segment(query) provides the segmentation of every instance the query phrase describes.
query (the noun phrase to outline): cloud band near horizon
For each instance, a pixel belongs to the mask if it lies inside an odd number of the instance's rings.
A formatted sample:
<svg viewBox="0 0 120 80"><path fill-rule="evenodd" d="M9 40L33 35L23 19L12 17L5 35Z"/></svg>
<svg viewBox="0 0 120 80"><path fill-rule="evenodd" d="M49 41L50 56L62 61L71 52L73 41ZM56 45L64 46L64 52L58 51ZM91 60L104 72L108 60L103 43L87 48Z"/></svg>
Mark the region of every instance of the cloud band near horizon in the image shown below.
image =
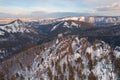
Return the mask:
<svg viewBox="0 0 120 80"><path fill-rule="evenodd" d="M38 18L51 17L56 17L73 16L85 16L83 15L87 16L91 15L95 16L93 15L104 16L120 16L120 1L116 0L112 1L114 0L98 0L100 1L96 0L60 0L62 1L54 0L35 0L37 1L29 0L0 0L1 4L0 2L0 18L15 17L26 17L35 18L40 17Z"/></svg>

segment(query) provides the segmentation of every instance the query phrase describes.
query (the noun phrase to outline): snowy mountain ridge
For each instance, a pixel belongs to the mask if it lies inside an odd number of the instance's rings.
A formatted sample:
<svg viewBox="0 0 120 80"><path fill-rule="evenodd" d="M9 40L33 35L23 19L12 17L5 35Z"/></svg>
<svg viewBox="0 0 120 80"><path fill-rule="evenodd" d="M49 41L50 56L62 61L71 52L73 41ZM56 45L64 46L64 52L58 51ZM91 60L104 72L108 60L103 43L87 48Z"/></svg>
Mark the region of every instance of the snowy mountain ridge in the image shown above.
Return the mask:
<svg viewBox="0 0 120 80"><path fill-rule="evenodd" d="M115 80L119 79L119 75L120 71L119 69L120 51L120 47L117 46L115 49L112 49L108 44L103 41L98 40L93 43L88 42L86 38L82 38L80 39L77 37L71 37L67 38L60 36L57 40L43 45L39 47L34 48L25 53L23 52L24 57L23 57L19 55L19 57L13 58L15 60L10 60L7 62L6 62L9 67L9 71L10 70L7 74L4 70L5 65L3 62L3 66L0 67L5 75L6 74L8 75L6 76L10 79L11 77L15 79L16 80L22 79L29 80L70 80ZM24 61L24 59L29 58L31 57L31 60L27 61ZM10 65L12 64L16 64L14 66ZM15 69L14 70L14 71L11 70ZM34 49L34 53L33 51Z"/></svg>
<svg viewBox="0 0 120 80"><path fill-rule="evenodd" d="M70 29L84 27L94 27L96 25L93 24L80 21L70 20L65 21L57 22L57 24L53 24L53 29L52 27L51 31L55 31L55 30L60 28L65 29Z"/></svg>
<svg viewBox="0 0 120 80"><path fill-rule="evenodd" d="M15 33L19 32L24 33L24 32L29 33L33 31L30 29L29 30L29 25L25 24L25 23L18 19L19 20L16 20L10 23L3 26L0 26L0 29L9 33Z"/></svg>

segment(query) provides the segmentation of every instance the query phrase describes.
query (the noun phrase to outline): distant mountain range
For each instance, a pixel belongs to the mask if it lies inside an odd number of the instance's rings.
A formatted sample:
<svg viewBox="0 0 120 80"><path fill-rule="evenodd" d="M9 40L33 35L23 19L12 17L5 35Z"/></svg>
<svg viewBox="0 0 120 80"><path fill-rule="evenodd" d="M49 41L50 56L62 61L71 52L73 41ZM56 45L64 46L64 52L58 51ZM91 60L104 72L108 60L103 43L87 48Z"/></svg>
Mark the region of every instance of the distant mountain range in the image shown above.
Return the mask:
<svg viewBox="0 0 120 80"><path fill-rule="evenodd" d="M90 23L96 24L94 25L99 26L108 26L113 25L120 24L120 16L82 16L80 17L66 17L62 18L50 19L44 19L40 20L40 22L41 24L48 23L48 24L54 22L52 23L59 21L72 20L85 22Z"/></svg>
<svg viewBox="0 0 120 80"><path fill-rule="evenodd" d="M119 79L120 68L120 46L120 17L107 17L97 16L95 17L68 17L53 19L45 19L37 21L25 22L19 19L18 19L7 24L4 24L0 25L0 80L40 80L45 80L43 79L52 80L106 80L115 80Z"/></svg>
<svg viewBox="0 0 120 80"><path fill-rule="evenodd" d="M120 16L82 16L78 17L70 17L56 18L43 18L39 19L25 18L20 18L22 21L27 22L39 22L41 24L50 24L58 21L69 20L74 20L86 22L90 23L94 23L95 25L100 26L109 25L107 26L111 25L115 25L120 23ZM16 18L6 18L8 19L4 18L1 18L0 21L0 23L7 23L11 21L16 20Z"/></svg>

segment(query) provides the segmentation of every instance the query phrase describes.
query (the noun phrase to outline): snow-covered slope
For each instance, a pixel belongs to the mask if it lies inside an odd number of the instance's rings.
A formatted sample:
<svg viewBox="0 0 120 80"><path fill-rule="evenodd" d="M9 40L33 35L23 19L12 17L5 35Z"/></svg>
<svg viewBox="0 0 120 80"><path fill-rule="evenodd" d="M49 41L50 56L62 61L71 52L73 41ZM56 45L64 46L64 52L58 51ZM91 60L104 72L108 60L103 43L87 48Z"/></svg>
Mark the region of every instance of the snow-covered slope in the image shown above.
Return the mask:
<svg viewBox="0 0 120 80"><path fill-rule="evenodd" d="M75 27L78 28L82 25L80 24L79 24L73 21L65 21L63 27L71 28Z"/></svg>
<svg viewBox="0 0 120 80"><path fill-rule="evenodd" d="M56 26L55 24L51 30L52 31L58 28L63 22L58 23Z"/></svg>
<svg viewBox="0 0 120 80"><path fill-rule="evenodd" d="M57 24L55 24L51 30L52 31L53 31L61 27L61 28L65 29L63 28L69 28L67 29L74 28L72 27L78 28L80 24L78 24L72 21L62 21Z"/></svg>
<svg viewBox="0 0 120 80"><path fill-rule="evenodd" d="M78 39L80 38L74 36L63 38L65 37L60 36L56 41L50 42L34 48L20 54L12 59L8 60L9 61L4 62L0 68L3 72L2 74L5 75L3 78L7 78L5 77L6 75L8 79L14 78L15 80L19 80L23 79L28 80L115 80L119 79L120 75L119 77L120 69L119 70L120 64L120 47L117 47L113 50L108 44L103 41L98 40L92 43L88 42L89 41L85 38ZM10 70L9 71L9 72L6 71Z"/></svg>
<svg viewBox="0 0 120 80"><path fill-rule="evenodd" d="M0 30L1 29L9 33L15 33L19 32L24 33L24 32L28 33L33 31L30 29L29 30L29 25L25 24L25 23L18 19L19 20L16 20L10 23L3 26L0 26Z"/></svg>
<svg viewBox="0 0 120 80"><path fill-rule="evenodd" d="M94 25L93 24L80 21L72 20L67 20L63 21L55 23L52 25L54 27L50 30L53 31L63 29L70 29L74 28L87 27L94 27Z"/></svg>
<svg viewBox="0 0 120 80"><path fill-rule="evenodd" d="M4 31L0 31L0 35L4 35L5 32Z"/></svg>

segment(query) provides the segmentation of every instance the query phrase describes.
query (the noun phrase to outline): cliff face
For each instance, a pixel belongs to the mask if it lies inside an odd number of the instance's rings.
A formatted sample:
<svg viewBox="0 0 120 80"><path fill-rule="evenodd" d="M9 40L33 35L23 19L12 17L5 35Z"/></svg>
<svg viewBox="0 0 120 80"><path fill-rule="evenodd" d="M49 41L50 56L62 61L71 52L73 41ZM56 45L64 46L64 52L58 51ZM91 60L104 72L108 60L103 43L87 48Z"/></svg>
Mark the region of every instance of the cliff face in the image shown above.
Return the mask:
<svg viewBox="0 0 120 80"><path fill-rule="evenodd" d="M73 36L68 37L64 37L60 36L56 41L48 42L50 43L45 43L39 46L35 47L23 52L18 54L10 59L7 60L3 62L0 66L0 80L8 79L9 80L116 80L120 78L119 76L120 72L120 47L118 47L118 46L113 49L108 44L103 41L97 40L92 43L91 43L85 38L80 38Z"/></svg>

